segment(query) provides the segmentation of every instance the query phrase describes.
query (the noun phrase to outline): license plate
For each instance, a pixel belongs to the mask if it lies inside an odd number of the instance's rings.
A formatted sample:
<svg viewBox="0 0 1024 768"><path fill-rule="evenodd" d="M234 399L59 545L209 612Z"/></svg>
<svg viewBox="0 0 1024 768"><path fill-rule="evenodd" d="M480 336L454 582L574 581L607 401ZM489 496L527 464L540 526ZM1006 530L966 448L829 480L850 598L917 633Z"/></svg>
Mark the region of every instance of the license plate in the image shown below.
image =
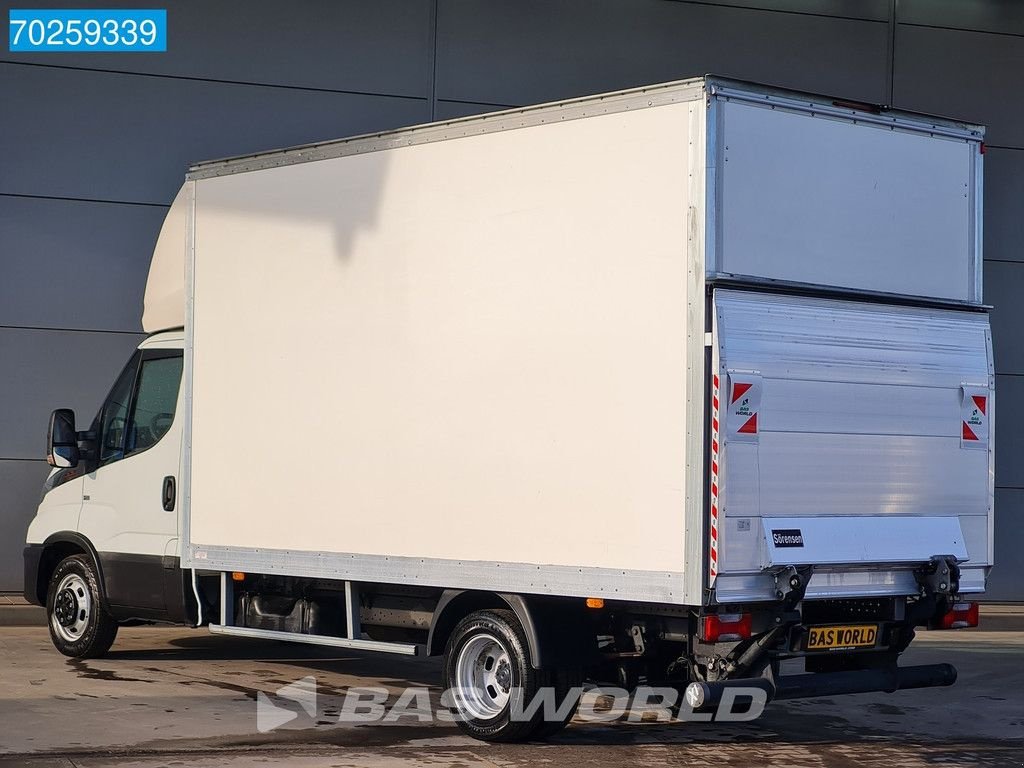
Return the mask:
<svg viewBox="0 0 1024 768"><path fill-rule="evenodd" d="M807 651L832 651L868 647L875 647L878 635L878 625L843 625L841 626L825 626L808 628L807 642L805 647Z"/></svg>

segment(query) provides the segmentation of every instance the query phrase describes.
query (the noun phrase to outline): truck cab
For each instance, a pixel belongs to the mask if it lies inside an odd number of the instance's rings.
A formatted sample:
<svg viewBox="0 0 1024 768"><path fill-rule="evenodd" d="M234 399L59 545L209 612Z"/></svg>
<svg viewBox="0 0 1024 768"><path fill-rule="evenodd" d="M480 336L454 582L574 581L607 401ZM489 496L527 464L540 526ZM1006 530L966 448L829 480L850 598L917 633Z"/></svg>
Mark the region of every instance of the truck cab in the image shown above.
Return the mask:
<svg viewBox="0 0 1024 768"><path fill-rule="evenodd" d="M83 636L90 601L97 598L112 620L160 620L187 623L191 587L180 566L179 521L177 495L182 429L179 413L182 394L183 331L173 330L150 335L132 354L87 428L79 433L73 411L59 410L52 418L75 440L51 447L51 463L56 465L46 480L40 505L27 533L25 595L30 602L64 606L61 612L50 614L51 631L57 644L73 649L90 638ZM88 595L89 574L72 573L55 582L53 576L60 563L73 556L80 558L103 588L95 595Z"/></svg>

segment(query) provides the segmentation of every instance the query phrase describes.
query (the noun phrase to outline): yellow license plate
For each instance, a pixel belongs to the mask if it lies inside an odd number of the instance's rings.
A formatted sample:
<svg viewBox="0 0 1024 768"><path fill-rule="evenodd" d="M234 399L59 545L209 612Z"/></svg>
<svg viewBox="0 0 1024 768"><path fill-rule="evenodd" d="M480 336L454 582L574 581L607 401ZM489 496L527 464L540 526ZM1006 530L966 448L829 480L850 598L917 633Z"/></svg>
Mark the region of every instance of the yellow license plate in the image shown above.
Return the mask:
<svg viewBox="0 0 1024 768"><path fill-rule="evenodd" d="M806 646L806 651L833 651L876 646L878 634L878 625L845 625L835 626L809 627Z"/></svg>

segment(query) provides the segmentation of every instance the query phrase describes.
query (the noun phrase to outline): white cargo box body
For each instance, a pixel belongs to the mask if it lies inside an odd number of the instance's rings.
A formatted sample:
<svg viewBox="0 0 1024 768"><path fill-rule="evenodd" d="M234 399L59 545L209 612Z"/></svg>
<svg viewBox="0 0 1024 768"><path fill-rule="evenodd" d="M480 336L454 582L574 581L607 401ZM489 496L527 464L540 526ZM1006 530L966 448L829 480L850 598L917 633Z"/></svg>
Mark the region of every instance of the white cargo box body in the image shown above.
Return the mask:
<svg viewBox="0 0 1024 768"><path fill-rule="evenodd" d="M992 547L992 365L987 317L980 307L980 128L906 114L864 112L811 98L707 78L303 148L195 166L174 207L186 224L186 418L182 553L185 566L369 581L690 604L773 598L772 570L784 565L814 564L810 595L904 594L916 591L910 571L935 554L962 560L965 591L982 589ZM727 414L723 392L745 385L746 402Z"/></svg>

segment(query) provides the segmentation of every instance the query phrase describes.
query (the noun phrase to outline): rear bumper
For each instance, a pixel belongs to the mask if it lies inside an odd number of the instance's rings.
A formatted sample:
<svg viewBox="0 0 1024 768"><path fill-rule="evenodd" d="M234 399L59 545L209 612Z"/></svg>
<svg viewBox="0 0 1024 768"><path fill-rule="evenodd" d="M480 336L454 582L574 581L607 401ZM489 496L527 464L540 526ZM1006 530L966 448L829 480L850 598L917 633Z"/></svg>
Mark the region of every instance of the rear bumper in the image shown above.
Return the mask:
<svg viewBox="0 0 1024 768"><path fill-rule="evenodd" d="M39 571L44 547L40 544L29 544L23 549L24 569L23 596L30 604L43 605L46 599L40 596L39 581Z"/></svg>

